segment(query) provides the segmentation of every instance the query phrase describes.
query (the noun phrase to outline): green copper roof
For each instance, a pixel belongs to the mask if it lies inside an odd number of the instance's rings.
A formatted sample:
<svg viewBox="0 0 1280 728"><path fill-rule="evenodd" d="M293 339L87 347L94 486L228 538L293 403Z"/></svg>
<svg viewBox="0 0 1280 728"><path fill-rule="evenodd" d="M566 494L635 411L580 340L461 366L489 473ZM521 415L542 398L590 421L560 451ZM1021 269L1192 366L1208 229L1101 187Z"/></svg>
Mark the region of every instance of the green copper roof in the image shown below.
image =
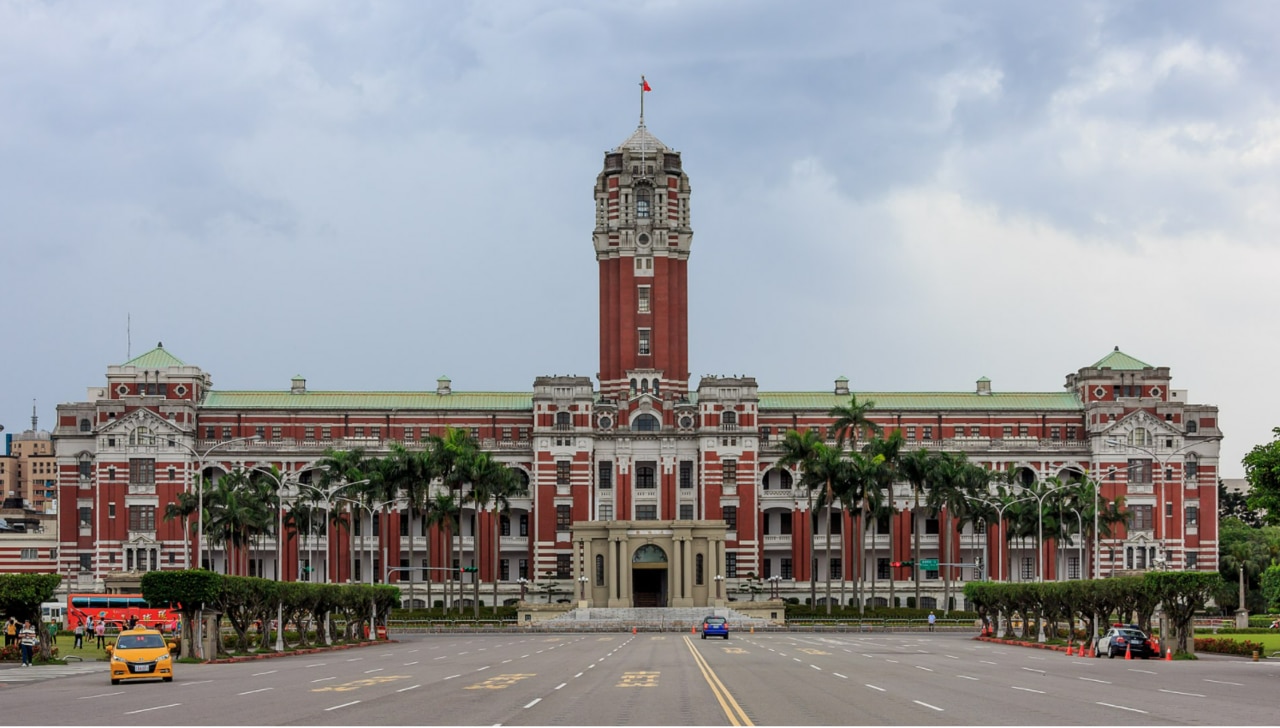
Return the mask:
<svg viewBox="0 0 1280 728"><path fill-rule="evenodd" d="M389 410L532 410L532 393L479 392L456 392L446 395L440 395L433 392L385 392L309 391L303 394L275 391L210 391L202 405L203 409L278 409Z"/></svg>
<svg viewBox="0 0 1280 728"><path fill-rule="evenodd" d="M1153 367L1150 365L1122 352L1116 347L1113 351L1093 365L1093 368L1109 368L1113 370L1140 370Z"/></svg>
<svg viewBox="0 0 1280 728"><path fill-rule="evenodd" d="M895 410L1050 410L1068 411L1081 409L1081 404L1072 392L1031 393L994 393L982 395L973 393L925 392L902 393L898 392L857 392L858 403L873 402L876 411ZM850 395L839 395L829 392L759 392L760 410L820 410L824 412L838 406L848 406Z"/></svg>
<svg viewBox="0 0 1280 728"><path fill-rule="evenodd" d="M158 343L157 347L126 362L121 366L132 366L143 369L161 369L171 367L183 367L187 365L164 349L162 343Z"/></svg>

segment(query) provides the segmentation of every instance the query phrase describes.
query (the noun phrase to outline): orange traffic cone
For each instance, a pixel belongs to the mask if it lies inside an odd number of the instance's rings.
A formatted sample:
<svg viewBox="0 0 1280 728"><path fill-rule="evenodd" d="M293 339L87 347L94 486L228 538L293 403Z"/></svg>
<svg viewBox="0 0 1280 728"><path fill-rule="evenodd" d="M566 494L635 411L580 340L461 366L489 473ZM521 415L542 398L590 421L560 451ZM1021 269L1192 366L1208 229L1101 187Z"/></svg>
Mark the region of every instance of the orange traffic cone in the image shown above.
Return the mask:
<svg viewBox="0 0 1280 728"><path fill-rule="evenodd" d="M1126 645L1125 660L1130 660L1132 659L1131 654L1130 647L1127 643Z"/></svg>
<svg viewBox="0 0 1280 728"><path fill-rule="evenodd" d="M633 626L633 630L632 631L633 635L635 635L637 630L636 631L636 627Z"/></svg>
<svg viewBox="0 0 1280 728"><path fill-rule="evenodd" d="M696 626L691 626L690 634L696 634Z"/></svg>
<svg viewBox="0 0 1280 728"><path fill-rule="evenodd" d="M1166 654L1165 661L1172 661L1172 651L1171 647L1167 649Z"/></svg>
<svg viewBox="0 0 1280 728"><path fill-rule="evenodd" d="M1066 655L1069 657L1073 656L1073 646L1069 640L1066 651Z"/></svg>

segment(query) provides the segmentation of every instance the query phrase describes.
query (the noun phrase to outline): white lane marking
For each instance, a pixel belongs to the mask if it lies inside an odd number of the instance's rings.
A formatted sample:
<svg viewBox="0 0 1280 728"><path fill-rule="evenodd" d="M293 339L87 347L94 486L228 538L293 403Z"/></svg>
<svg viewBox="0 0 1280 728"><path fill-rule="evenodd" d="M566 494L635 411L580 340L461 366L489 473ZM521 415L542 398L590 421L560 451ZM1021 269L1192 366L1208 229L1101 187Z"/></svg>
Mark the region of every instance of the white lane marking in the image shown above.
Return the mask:
<svg viewBox="0 0 1280 728"><path fill-rule="evenodd" d="M1144 714L1148 714L1148 711L1138 709L1099 701L1096 704L1105 706Z"/></svg>
<svg viewBox="0 0 1280 728"><path fill-rule="evenodd" d="M336 675L328 677L313 680L309 681L313 683L336 679Z"/></svg>
<svg viewBox="0 0 1280 728"><path fill-rule="evenodd" d="M803 661L798 658L791 658L795 661L797 662L801 662Z"/></svg>
<svg viewBox="0 0 1280 728"><path fill-rule="evenodd" d="M931 672L934 671L930 668L916 665L915 668L920 669Z"/></svg>
<svg viewBox="0 0 1280 728"><path fill-rule="evenodd" d="M972 680L976 681L980 679L978 678L965 675L957 675L958 678Z"/></svg>
<svg viewBox="0 0 1280 728"><path fill-rule="evenodd" d="M123 694L123 690L119 692L116 692L79 697L80 700L112 696L116 695Z"/></svg>
<svg viewBox="0 0 1280 728"><path fill-rule="evenodd" d="M447 680L454 679L461 676L460 674L456 674L447 677L442 680Z"/></svg>
<svg viewBox="0 0 1280 728"><path fill-rule="evenodd" d="M170 704L126 712L125 715L129 715L172 707L176 707L182 705L179 703L173 703L175 704Z"/></svg>
<svg viewBox="0 0 1280 728"><path fill-rule="evenodd" d="M950 655L943 655L946 657L952 659L959 659L958 657Z"/></svg>
<svg viewBox="0 0 1280 728"><path fill-rule="evenodd" d="M1044 694L1044 691L1028 688L1016 686L1011 686L1012 689L1030 692L1041 694Z"/></svg>
<svg viewBox="0 0 1280 728"><path fill-rule="evenodd" d="M304 667L309 668L321 666L324 666L328 663L313 663L315 664L310 664Z"/></svg>
<svg viewBox="0 0 1280 728"><path fill-rule="evenodd" d="M242 696L271 690L275 689L272 687L266 687L249 691L243 692L238 693L239 696Z"/></svg>
<svg viewBox="0 0 1280 728"><path fill-rule="evenodd" d="M898 662L897 660L887 659L885 660L888 662L897 664Z"/></svg>
<svg viewBox="0 0 1280 728"><path fill-rule="evenodd" d="M327 712L342 708L351 706L357 704L361 702L360 700L356 700L323 709Z"/></svg>
<svg viewBox="0 0 1280 728"><path fill-rule="evenodd" d="M1023 667L1019 669L1021 669L1026 671L1030 671L1043 674L1047 671L1044 670L1031 668Z"/></svg>
<svg viewBox="0 0 1280 728"><path fill-rule="evenodd" d="M419 688L422 685L418 684L420 685L416 685L396 690L397 693L405 692Z"/></svg>
<svg viewBox="0 0 1280 728"><path fill-rule="evenodd" d="M866 687L882 692L886 692L887 691L883 688L870 684L865 684Z"/></svg>
<svg viewBox="0 0 1280 728"><path fill-rule="evenodd" d="M1029 659L1036 660L1043 660L1046 658L1041 657L1031 656L1029 656Z"/></svg>
<svg viewBox="0 0 1280 728"><path fill-rule="evenodd" d="M528 654L526 654L521 656L522 660L523 658L527 658L531 655Z"/></svg>
<svg viewBox="0 0 1280 728"><path fill-rule="evenodd" d="M362 657L359 657L355 658L350 658L345 661L348 662L359 661L363 659Z"/></svg>
<svg viewBox="0 0 1280 728"><path fill-rule="evenodd" d="M913 700L913 702L936 711L942 712L944 709L918 700Z"/></svg>
<svg viewBox="0 0 1280 728"><path fill-rule="evenodd" d="M212 682L212 680L202 680L198 681L185 682L181 683L184 686L194 685L198 684L202 684Z"/></svg>
<svg viewBox="0 0 1280 728"><path fill-rule="evenodd" d="M1085 677L1080 677L1077 679L1088 681L1106 684L1113 684L1109 681Z"/></svg>
<svg viewBox="0 0 1280 728"><path fill-rule="evenodd" d="M492 666L487 665L476 669L476 671L481 671L489 669Z"/></svg>
<svg viewBox="0 0 1280 728"><path fill-rule="evenodd" d="M381 671L385 668L374 668L376 669L372 669L364 671L364 674L368 674L380 671Z"/></svg>
<svg viewBox="0 0 1280 728"><path fill-rule="evenodd" d="M808 665L813 669L821 671L823 669L813 664Z"/></svg>
<svg viewBox="0 0 1280 728"><path fill-rule="evenodd" d="M589 665L587 669L592 669L596 666L593 662L593 664Z"/></svg>
<svg viewBox="0 0 1280 728"><path fill-rule="evenodd" d="M1129 671L1141 673L1154 675L1159 674L1152 671L1137 669L1130 668Z"/></svg>
<svg viewBox="0 0 1280 728"><path fill-rule="evenodd" d="M391 656L394 654L392 653L382 653L378 656Z"/></svg>
<svg viewBox="0 0 1280 728"><path fill-rule="evenodd" d="M578 678L582 676L584 673L582 672L580 672L576 674L575 673L574 678Z"/></svg>
<svg viewBox="0 0 1280 728"><path fill-rule="evenodd" d="M1238 686L1243 686L1243 684L1234 682L1213 680L1211 679L1204 679L1204 681L1214 683L1220 684L1224 684Z"/></svg>
<svg viewBox="0 0 1280 728"><path fill-rule="evenodd" d="M999 663L984 660L980 660L981 663L993 665L997 665Z"/></svg>
<svg viewBox="0 0 1280 728"><path fill-rule="evenodd" d="M419 649L408 650L409 653L415 653L419 651Z"/></svg>
<svg viewBox="0 0 1280 728"><path fill-rule="evenodd" d="M1159 689L1160 692L1196 697L1205 697L1205 695L1196 693L1183 692L1172 690L1163 689Z"/></svg>
<svg viewBox="0 0 1280 728"><path fill-rule="evenodd" d="M542 700L541 698L537 698L522 707L525 709L527 709L532 707Z"/></svg>
<svg viewBox="0 0 1280 728"><path fill-rule="evenodd" d="M845 675L838 673L831 673L835 676L844 679L849 679Z"/></svg>
<svg viewBox="0 0 1280 728"><path fill-rule="evenodd" d="M568 684L566 683L562 683L560 684L553 689L555 690L559 690L563 688Z"/></svg>
<svg viewBox="0 0 1280 728"><path fill-rule="evenodd" d="M872 657L872 655L864 653L860 653L861 655L865 657L870 658Z"/></svg>
<svg viewBox="0 0 1280 728"><path fill-rule="evenodd" d="M438 656L440 657L433 658L433 660L438 660L445 659L448 657L446 656Z"/></svg>
<svg viewBox="0 0 1280 728"><path fill-rule="evenodd" d="M413 662L406 663L405 662L403 666L409 666L418 664L418 661L411 661Z"/></svg>
<svg viewBox="0 0 1280 728"><path fill-rule="evenodd" d="M250 676L259 676L271 674L278 672L278 670L270 670L265 672L255 673Z"/></svg>
<svg viewBox="0 0 1280 728"><path fill-rule="evenodd" d="M503 660L501 664L505 664L510 662L513 660L511 659L506 659L508 660Z"/></svg>

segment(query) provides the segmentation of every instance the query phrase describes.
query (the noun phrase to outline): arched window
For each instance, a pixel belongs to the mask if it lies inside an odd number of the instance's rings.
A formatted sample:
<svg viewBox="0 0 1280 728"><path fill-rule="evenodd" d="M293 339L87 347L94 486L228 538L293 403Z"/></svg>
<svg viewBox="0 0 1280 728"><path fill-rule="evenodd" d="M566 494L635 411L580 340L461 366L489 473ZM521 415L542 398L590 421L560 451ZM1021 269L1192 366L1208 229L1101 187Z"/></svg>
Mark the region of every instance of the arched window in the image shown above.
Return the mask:
<svg viewBox="0 0 1280 728"><path fill-rule="evenodd" d="M635 189L636 205L636 218L650 218L650 209L652 197L652 189L646 185L640 185Z"/></svg>
<svg viewBox="0 0 1280 728"><path fill-rule="evenodd" d="M641 465L636 468L636 489L652 489L656 486L655 475L655 468L648 465Z"/></svg>
<svg viewBox="0 0 1280 728"><path fill-rule="evenodd" d="M652 382L653 392L655 396L660 395L660 388L659 381L656 377Z"/></svg>
<svg viewBox="0 0 1280 728"><path fill-rule="evenodd" d="M91 432L91 425L90 420L86 418L82 418L79 422L79 432Z"/></svg>
<svg viewBox="0 0 1280 728"><path fill-rule="evenodd" d="M1186 432L1190 434L1196 433L1198 429L1198 425L1197 421L1193 419L1186 420Z"/></svg>
<svg viewBox="0 0 1280 728"><path fill-rule="evenodd" d="M1130 444L1136 446L1147 446L1147 433L1145 429L1141 428L1135 428L1130 435Z"/></svg>
<svg viewBox="0 0 1280 728"><path fill-rule="evenodd" d="M656 417L650 414L641 414L633 421L631 429L635 431L656 431L660 430L660 422Z"/></svg>
<svg viewBox="0 0 1280 728"><path fill-rule="evenodd" d="M599 554L595 556L595 586L605 586L605 561L604 556Z"/></svg>
<svg viewBox="0 0 1280 728"><path fill-rule="evenodd" d="M571 414L568 412L562 411L556 413L555 425L559 428L567 428L571 426Z"/></svg>
<svg viewBox="0 0 1280 728"><path fill-rule="evenodd" d="M134 446L141 445L146 445L153 444L154 440L150 430L144 427L138 427L131 432L129 438L129 444Z"/></svg>
<svg viewBox="0 0 1280 728"><path fill-rule="evenodd" d="M733 427L737 425L737 413L731 410L723 411L722 418L722 422L724 425Z"/></svg>
<svg viewBox="0 0 1280 728"><path fill-rule="evenodd" d="M637 393L638 389L638 381L633 377L630 381L630 387L631 395L633 396Z"/></svg>
<svg viewBox="0 0 1280 728"><path fill-rule="evenodd" d="M647 378L641 380L641 391L646 393L649 389L649 381Z"/></svg>

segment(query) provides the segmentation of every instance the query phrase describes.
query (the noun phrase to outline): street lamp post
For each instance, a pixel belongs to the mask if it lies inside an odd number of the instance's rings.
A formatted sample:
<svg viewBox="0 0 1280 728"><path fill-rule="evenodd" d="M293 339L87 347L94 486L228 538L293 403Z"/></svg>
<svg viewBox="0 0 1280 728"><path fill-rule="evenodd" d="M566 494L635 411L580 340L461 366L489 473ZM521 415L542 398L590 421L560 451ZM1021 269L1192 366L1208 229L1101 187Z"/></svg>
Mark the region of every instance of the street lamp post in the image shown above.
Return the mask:
<svg viewBox="0 0 1280 728"><path fill-rule="evenodd" d="M296 484L301 488L310 490L321 496L325 506L324 514L323 533L325 548L325 563L323 583L330 583L329 560L329 514L333 507L337 492L345 488L370 483L369 478L357 481L348 482L328 490L324 491L315 486L301 483Z"/></svg>
<svg viewBox="0 0 1280 728"><path fill-rule="evenodd" d="M1037 582L1043 582L1043 521L1044 499L1054 492L1070 487L1071 484L1063 484L1048 488L1042 494L1037 494L1026 486L1012 484L1012 486L1024 491L1037 501L1038 507L1037 511L1038 529L1037 551L1036 555L1037 561Z"/></svg>
<svg viewBox="0 0 1280 728"><path fill-rule="evenodd" d="M520 599L522 603L525 601L528 587L531 581L523 576L517 579L520 589Z"/></svg>
<svg viewBox="0 0 1280 728"><path fill-rule="evenodd" d="M580 586L580 600L585 600L585 591L586 585L588 581L588 577L584 575L578 578Z"/></svg>
<svg viewBox="0 0 1280 728"><path fill-rule="evenodd" d="M997 510L997 522L998 540L996 549L998 561L997 570L997 580L1004 581L1003 576L1003 550L999 544L1003 539L1003 514L1005 510L1016 503L1032 500L1031 496L1012 500L1007 502L993 501L985 499L968 496L968 500L974 500L985 504Z"/></svg>
<svg viewBox="0 0 1280 728"><path fill-rule="evenodd" d="M765 579L770 583L771 591L771 599L778 600L780 596L779 589L779 584L782 579L780 575L775 574Z"/></svg>
<svg viewBox="0 0 1280 728"><path fill-rule="evenodd" d="M724 579L724 575L717 574L714 578L716 585L716 599L719 600L721 599L722 590L721 590Z"/></svg>
<svg viewBox="0 0 1280 728"><path fill-rule="evenodd" d="M284 523L285 485L290 482L288 475L295 476L294 483L301 483L295 479L303 473L320 469L325 469L325 466L312 466L288 473L282 473L278 476L271 470L260 467L250 469L267 477L277 484L277 498L278 526L276 534L276 581L283 582L283 554L285 546L284 530ZM283 598L278 600L275 650L282 653L285 647L283 637L284 628L283 613Z"/></svg>

